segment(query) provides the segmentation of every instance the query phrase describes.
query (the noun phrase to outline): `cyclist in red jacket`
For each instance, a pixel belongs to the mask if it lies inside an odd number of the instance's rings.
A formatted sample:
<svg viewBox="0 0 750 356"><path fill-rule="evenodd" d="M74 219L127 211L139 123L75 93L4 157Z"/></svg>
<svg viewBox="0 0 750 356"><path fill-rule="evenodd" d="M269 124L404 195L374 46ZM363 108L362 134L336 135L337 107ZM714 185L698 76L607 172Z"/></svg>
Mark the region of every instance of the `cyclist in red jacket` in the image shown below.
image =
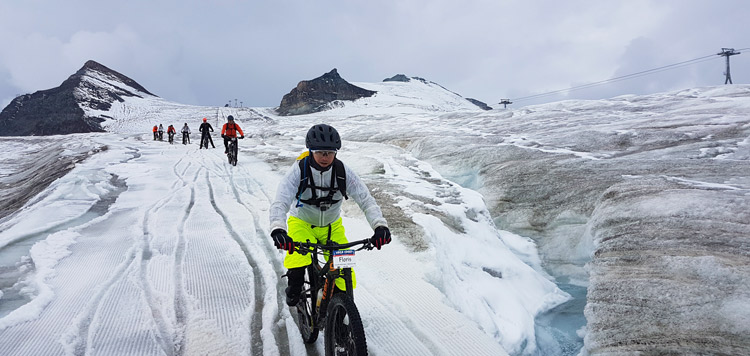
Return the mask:
<svg viewBox="0 0 750 356"><path fill-rule="evenodd" d="M240 138L244 138L244 134L242 130L239 125L234 122L234 118L231 114L227 118L228 122L222 126L221 135L224 139L225 150L225 154L228 153L228 143L231 138L236 138L239 132Z"/></svg>

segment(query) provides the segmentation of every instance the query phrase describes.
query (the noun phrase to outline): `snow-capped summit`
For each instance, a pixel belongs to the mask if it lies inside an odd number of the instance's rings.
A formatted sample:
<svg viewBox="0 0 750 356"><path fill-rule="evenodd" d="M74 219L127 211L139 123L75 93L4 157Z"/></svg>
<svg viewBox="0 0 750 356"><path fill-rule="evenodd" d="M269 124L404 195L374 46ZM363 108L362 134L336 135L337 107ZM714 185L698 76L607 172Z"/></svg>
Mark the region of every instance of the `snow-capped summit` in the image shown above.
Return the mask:
<svg viewBox="0 0 750 356"><path fill-rule="evenodd" d="M121 102L124 101L123 97L134 97L155 96L135 81L111 69L92 60L88 60L82 68L69 78L67 81L77 81L74 93L83 109L89 108L97 110L106 110L110 108L112 102L117 101Z"/></svg>
<svg viewBox="0 0 750 356"><path fill-rule="evenodd" d="M422 113L442 113L458 111L473 111L482 110L481 107L458 94L434 82L418 77L413 77L409 81L387 80L379 83L357 82L351 83L358 87L377 92L371 97L361 98L355 101L335 101L329 104L329 108L333 108L331 114L352 114L356 112L369 111L376 111L380 113L399 114Z"/></svg>
<svg viewBox="0 0 750 356"><path fill-rule="evenodd" d="M101 123L111 117L106 114L114 102L123 102L125 97L133 97L142 98L155 96L135 81L90 59L75 73L68 78L58 87L20 96L14 99L0 114L0 122L3 127L0 136L19 136L79 133L104 131Z"/></svg>

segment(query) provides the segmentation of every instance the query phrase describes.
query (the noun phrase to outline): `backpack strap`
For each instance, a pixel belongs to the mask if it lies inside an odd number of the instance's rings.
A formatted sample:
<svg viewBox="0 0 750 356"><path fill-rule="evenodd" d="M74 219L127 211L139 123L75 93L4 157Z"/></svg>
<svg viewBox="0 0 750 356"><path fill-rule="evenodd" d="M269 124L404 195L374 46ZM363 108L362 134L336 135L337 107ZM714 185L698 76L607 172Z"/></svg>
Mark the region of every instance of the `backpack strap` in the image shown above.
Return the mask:
<svg viewBox="0 0 750 356"><path fill-rule="evenodd" d="M309 161L309 151L304 153L298 158L300 171L300 181L298 186L298 190L296 195L297 201L296 207L302 207L303 203L316 206L320 208L337 203L339 200L333 199L335 192L340 191L345 199L349 199L346 190L346 174L345 167L340 160L334 159L332 170L330 187L327 188L315 186ZM311 189L311 198L303 200L301 198L302 193L309 188ZM329 191L327 195L322 197L317 196L317 189Z"/></svg>
<svg viewBox="0 0 750 356"><path fill-rule="evenodd" d="M336 184L339 190L346 200L348 200L346 180L346 170L343 162L335 158L333 164L333 170L332 174L335 176Z"/></svg>

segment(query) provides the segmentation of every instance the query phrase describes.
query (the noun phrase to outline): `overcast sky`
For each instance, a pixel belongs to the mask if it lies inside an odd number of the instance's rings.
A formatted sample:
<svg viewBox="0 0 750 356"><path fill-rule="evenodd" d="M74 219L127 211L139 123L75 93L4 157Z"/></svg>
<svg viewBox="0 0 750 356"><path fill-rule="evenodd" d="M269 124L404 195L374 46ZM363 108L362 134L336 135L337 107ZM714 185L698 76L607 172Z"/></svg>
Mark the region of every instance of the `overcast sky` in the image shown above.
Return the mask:
<svg viewBox="0 0 750 356"><path fill-rule="evenodd" d="M532 100L517 100L514 107L569 98L603 98L626 94L640 94L724 83L725 58L715 55L724 47L739 49L750 48L750 0L625 0L621 1L497 0L396 0L392 1L312 0L220 1L160 0L105 1L97 0L0 0L0 104L3 108L16 95L56 87L91 58L131 78L156 95L179 103L218 106L237 99L245 106L275 106L299 81L313 79L335 68L349 82L378 82L399 73L431 80L455 92L493 105L505 98L513 99L587 84L708 56L705 60L658 73ZM750 84L750 49L731 57L731 73L734 84Z"/></svg>

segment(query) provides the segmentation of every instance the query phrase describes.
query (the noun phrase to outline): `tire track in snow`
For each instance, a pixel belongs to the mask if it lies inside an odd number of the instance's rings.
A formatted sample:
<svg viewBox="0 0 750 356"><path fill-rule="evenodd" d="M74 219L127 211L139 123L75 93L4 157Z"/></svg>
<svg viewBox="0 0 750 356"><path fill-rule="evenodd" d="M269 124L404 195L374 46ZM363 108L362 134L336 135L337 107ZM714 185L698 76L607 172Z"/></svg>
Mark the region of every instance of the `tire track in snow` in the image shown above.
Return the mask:
<svg viewBox="0 0 750 356"><path fill-rule="evenodd" d="M155 213L171 200L178 189L172 189L162 198L146 210L141 221L143 235L141 239L135 242L127 252L125 261L118 265L110 278L102 284L85 309L74 318L74 326L63 335L62 342L65 348L75 355L83 355L91 353L91 344L95 338L96 328L115 314L104 312L103 301L120 283L126 280L130 273L139 275L140 292L147 302L158 331L154 336L154 340L163 350L165 354L170 356L174 355L173 344L167 328L166 321L155 304L152 290L147 282L146 265L151 256L151 252L149 247L150 231L148 227L149 221L149 215ZM138 328L135 324L131 329Z"/></svg>
<svg viewBox="0 0 750 356"><path fill-rule="evenodd" d="M250 331L251 335L251 353L254 355L262 355L263 351L261 333L262 322L261 315L263 308L263 303L259 303L257 295L262 294L264 289L263 281L261 279L260 267L252 257L246 245L242 242L242 238L237 234L227 216L221 209L216 202L213 185L211 182L210 175L207 171L206 176L206 180L208 183L210 202L216 212L222 219L233 240L239 245L248 263L253 271L253 285L255 298L253 298L253 311L251 319Z"/></svg>
<svg viewBox="0 0 750 356"><path fill-rule="evenodd" d="M88 354L88 345L92 337L90 330L92 321L100 311L100 306L103 299L115 285L127 275L127 271L136 259L137 252L137 248L134 244L126 253L126 258L121 264L117 266L111 277L102 284L102 288L98 289L82 312L77 315L73 320L73 324L72 328L65 332L61 338L61 342L66 350L76 356Z"/></svg>
<svg viewBox="0 0 750 356"><path fill-rule="evenodd" d="M163 314L158 305L154 290L151 286L147 273L150 261L153 254L151 247L151 241L154 235L149 226L149 215L157 216L159 211L174 197L174 192L178 189L174 189L162 201L158 202L144 214L143 225L143 236L140 242L140 250L139 283L141 287L143 295L151 311L151 315L156 325L156 340L166 355L171 356L175 355L176 344L172 334L169 330L169 322Z"/></svg>
<svg viewBox="0 0 750 356"><path fill-rule="evenodd" d="M245 186L249 187L248 180L258 188L256 191L264 193L262 198L270 207L270 198L261 185L244 166L230 166L224 162L217 164L213 161L213 167L206 167L229 186L236 202L240 204L253 218L255 241L261 241L260 245L252 244L246 239L242 239L236 234L236 240L250 255L249 259L255 262L251 266L255 272L256 279L262 277L260 290L269 290L270 286L275 286L276 293L270 293L256 294L256 304L254 316L263 315L262 321L269 321L262 324L261 334L264 347L264 353L276 353L291 354L288 343L279 344L279 340L287 340L292 343L298 343L302 344L299 335L289 336L288 323L281 320L293 320L291 315L282 299L276 297L282 294L285 287L278 276L282 275L285 271L279 259L268 257L277 255L278 251L272 244L266 233L261 227L260 218L255 208L244 201L234 178L238 170L242 172L242 178L246 179ZM253 197L258 196L245 189L244 193ZM257 266L264 266L264 270L258 270ZM253 320L254 326L260 325ZM271 265L270 270L266 266ZM296 331L296 325L293 325Z"/></svg>
<svg viewBox="0 0 750 356"><path fill-rule="evenodd" d="M150 209L145 212L143 223L143 236L141 248L141 261L139 273L142 292L149 307L157 330L156 339L166 355L173 356L181 351L184 344L183 332L185 319L185 298L182 292L182 283L181 260L184 256L184 243L183 228L188 216L194 205L194 188L191 187L190 201L178 228L177 245L174 250L174 262L172 276L175 284L174 295L174 307L177 336L170 331L170 322L163 313L153 288L147 274L153 253L151 249L151 243L154 236L149 226L149 216L159 216L158 212L176 196L177 191L185 187L188 183L184 178L184 174L190 166L186 167L182 174L178 172L178 167L186 157L187 153L173 164L172 171L177 179L172 185L172 189L162 201L158 202Z"/></svg>
<svg viewBox="0 0 750 356"><path fill-rule="evenodd" d="M200 169L198 169L190 183L190 198L189 203L185 210L183 217L178 227L178 240L174 252L173 263L174 296L175 328L176 332L175 339L175 355L182 355L184 350L185 342L185 332L187 325L187 299L185 295L184 276L182 268L185 256L186 243L185 228L188 219L195 203L195 189L194 184L197 180L200 173ZM180 176L184 176L191 165L189 162ZM183 180L184 185L189 184Z"/></svg>
<svg viewBox="0 0 750 356"><path fill-rule="evenodd" d="M273 245L268 237L266 232L261 228L260 219L256 210L246 203L237 189L238 185L235 181L235 167L225 166L225 171L228 171L229 181L232 191L237 202L241 204L252 217L255 228L255 233L256 241L261 241L262 246L264 253L256 255L256 260L264 260L264 265L271 264L274 274L264 273L263 290L267 290L269 286L275 285L277 293L275 294L266 293L263 295L265 308L261 311L255 310L262 313L264 320L272 319L275 321L269 325L264 325L263 330L267 333L272 333L266 337L274 341L279 340L288 340L291 342L288 330L284 327L277 327L280 323L282 315L280 312L283 311L286 318L291 318L282 299L277 297L284 291L285 286L281 283L282 279L274 276L279 276L285 273L285 268L279 259L272 259L268 257L278 254L278 250ZM257 189L255 191L263 193L263 197L268 206L270 206L271 199L257 180L252 177L247 168L242 167L246 187L250 186L247 181L253 182ZM254 194L248 190L243 191L252 197L258 197ZM291 350L286 350L288 355ZM255 252L255 249L248 249ZM300 338L295 337L295 341Z"/></svg>

